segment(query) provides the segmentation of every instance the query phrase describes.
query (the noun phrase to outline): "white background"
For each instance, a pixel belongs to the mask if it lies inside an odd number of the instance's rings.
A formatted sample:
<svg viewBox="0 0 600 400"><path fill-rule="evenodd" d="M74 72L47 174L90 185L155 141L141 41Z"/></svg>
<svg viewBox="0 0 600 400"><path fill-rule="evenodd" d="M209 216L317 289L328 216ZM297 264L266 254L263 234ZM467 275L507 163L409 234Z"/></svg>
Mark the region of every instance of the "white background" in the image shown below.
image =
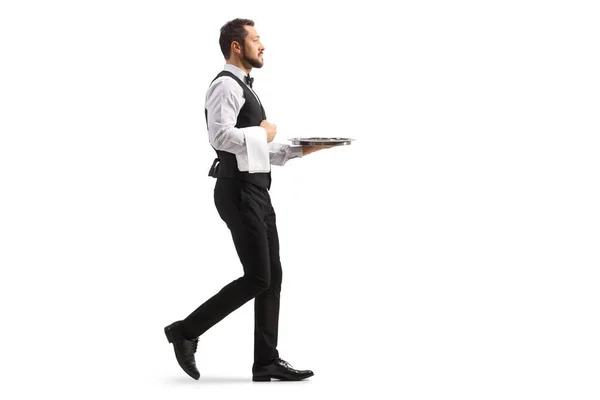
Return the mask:
<svg viewBox="0 0 600 400"><path fill-rule="evenodd" d="M306 2L301 3L166 1L4 1L0 7L0 262L2 398L221 398L279 396L288 399L336 397L430 399L597 399L600 394L599 191L600 16L591 1L522 1ZM295 136L350 136L357 140L350 146L321 151L273 169L272 200L277 213L283 271L279 354L297 368L314 370L315 376L301 383L252 384L253 302L245 305L202 336L196 358L203 378L196 382L180 371L162 327L185 316L242 272L230 235L213 204L214 180L206 175L215 155L207 140L203 99L208 85L225 64L217 42L221 25L236 17L252 19L265 47L265 66L252 72L269 120L278 125L278 143Z"/></svg>

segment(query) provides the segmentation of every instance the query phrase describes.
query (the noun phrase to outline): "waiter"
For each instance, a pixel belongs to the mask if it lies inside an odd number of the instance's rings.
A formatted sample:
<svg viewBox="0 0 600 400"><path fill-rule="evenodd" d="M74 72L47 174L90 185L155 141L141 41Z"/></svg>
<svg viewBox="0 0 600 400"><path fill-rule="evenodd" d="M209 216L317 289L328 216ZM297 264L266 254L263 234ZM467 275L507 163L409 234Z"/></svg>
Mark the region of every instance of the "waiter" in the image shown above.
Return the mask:
<svg viewBox="0 0 600 400"><path fill-rule="evenodd" d="M194 361L199 336L251 299L255 300L254 362L252 369L253 381L288 380L303 380L313 375L313 371L293 369L290 364L280 358L277 349L280 296L282 276L276 218L269 194L271 183L270 164L283 166L287 161L332 146L291 146L272 142L277 132L275 125L267 121L265 111L258 97L252 88L253 79L250 75L251 69L263 67L263 46L251 19L234 19L221 27L219 43L227 64L209 86L206 97L205 111L209 140L217 154L208 175L217 178L214 191L214 201L220 216L230 230L236 250L243 267L244 275L228 284L184 319L165 327L165 333L169 342L173 344L177 360L182 369L195 380L201 377Z"/></svg>

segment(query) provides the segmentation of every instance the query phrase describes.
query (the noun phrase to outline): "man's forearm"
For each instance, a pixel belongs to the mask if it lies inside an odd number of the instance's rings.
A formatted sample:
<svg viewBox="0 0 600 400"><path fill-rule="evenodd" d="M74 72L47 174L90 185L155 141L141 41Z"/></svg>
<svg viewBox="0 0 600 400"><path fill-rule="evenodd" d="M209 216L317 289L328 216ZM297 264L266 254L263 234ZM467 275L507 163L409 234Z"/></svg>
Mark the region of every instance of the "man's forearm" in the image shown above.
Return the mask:
<svg viewBox="0 0 600 400"><path fill-rule="evenodd" d="M264 128L254 126L242 128L235 128L233 125L224 129L214 132L209 129L209 142L215 149L235 154L247 154L248 139L253 137L258 139L263 136L267 137Z"/></svg>
<svg viewBox="0 0 600 400"><path fill-rule="evenodd" d="M301 146L292 146L275 142L269 142L268 145L269 150L270 162L273 165L283 166L288 160L295 158L300 158L302 155L302 150Z"/></svg>

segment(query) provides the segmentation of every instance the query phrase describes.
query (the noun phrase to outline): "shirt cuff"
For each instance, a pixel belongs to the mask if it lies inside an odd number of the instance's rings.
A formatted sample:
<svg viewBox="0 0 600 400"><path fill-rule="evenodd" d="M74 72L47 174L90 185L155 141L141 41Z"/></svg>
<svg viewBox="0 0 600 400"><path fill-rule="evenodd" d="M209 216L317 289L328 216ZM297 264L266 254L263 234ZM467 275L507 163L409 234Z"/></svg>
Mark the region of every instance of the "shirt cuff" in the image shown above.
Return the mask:
<svg viewBox="0 0 600 400"><path fill-rule="evenodd" d="M290 158L302 158L303 154L302 151L303 147L301 146L290 146L289 150L290 152Z"/></svg>

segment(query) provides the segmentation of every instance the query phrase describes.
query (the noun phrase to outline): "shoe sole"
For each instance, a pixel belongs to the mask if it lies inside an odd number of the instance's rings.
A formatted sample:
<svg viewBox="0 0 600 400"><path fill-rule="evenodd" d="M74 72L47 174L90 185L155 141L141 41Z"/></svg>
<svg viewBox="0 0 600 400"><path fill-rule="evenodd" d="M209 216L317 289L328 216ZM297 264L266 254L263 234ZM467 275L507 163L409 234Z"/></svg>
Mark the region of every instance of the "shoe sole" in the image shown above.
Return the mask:
<svg viewBox="0 0 600 400"><path fill-rule="evenodd" d="M257 382L267 382L271 381L271 378L269 377L254 377L253 376L252 381Z"/></svg>
<svg viewBox="0 0 600 400"><path fill-rule="evenodd" d="M311 377L315 375L313 374L304 378L298 379L291 379L272 377L252 377L252 381L257 382L269 382L273 379L279 380L282 381L301 381Z"/></svg>

